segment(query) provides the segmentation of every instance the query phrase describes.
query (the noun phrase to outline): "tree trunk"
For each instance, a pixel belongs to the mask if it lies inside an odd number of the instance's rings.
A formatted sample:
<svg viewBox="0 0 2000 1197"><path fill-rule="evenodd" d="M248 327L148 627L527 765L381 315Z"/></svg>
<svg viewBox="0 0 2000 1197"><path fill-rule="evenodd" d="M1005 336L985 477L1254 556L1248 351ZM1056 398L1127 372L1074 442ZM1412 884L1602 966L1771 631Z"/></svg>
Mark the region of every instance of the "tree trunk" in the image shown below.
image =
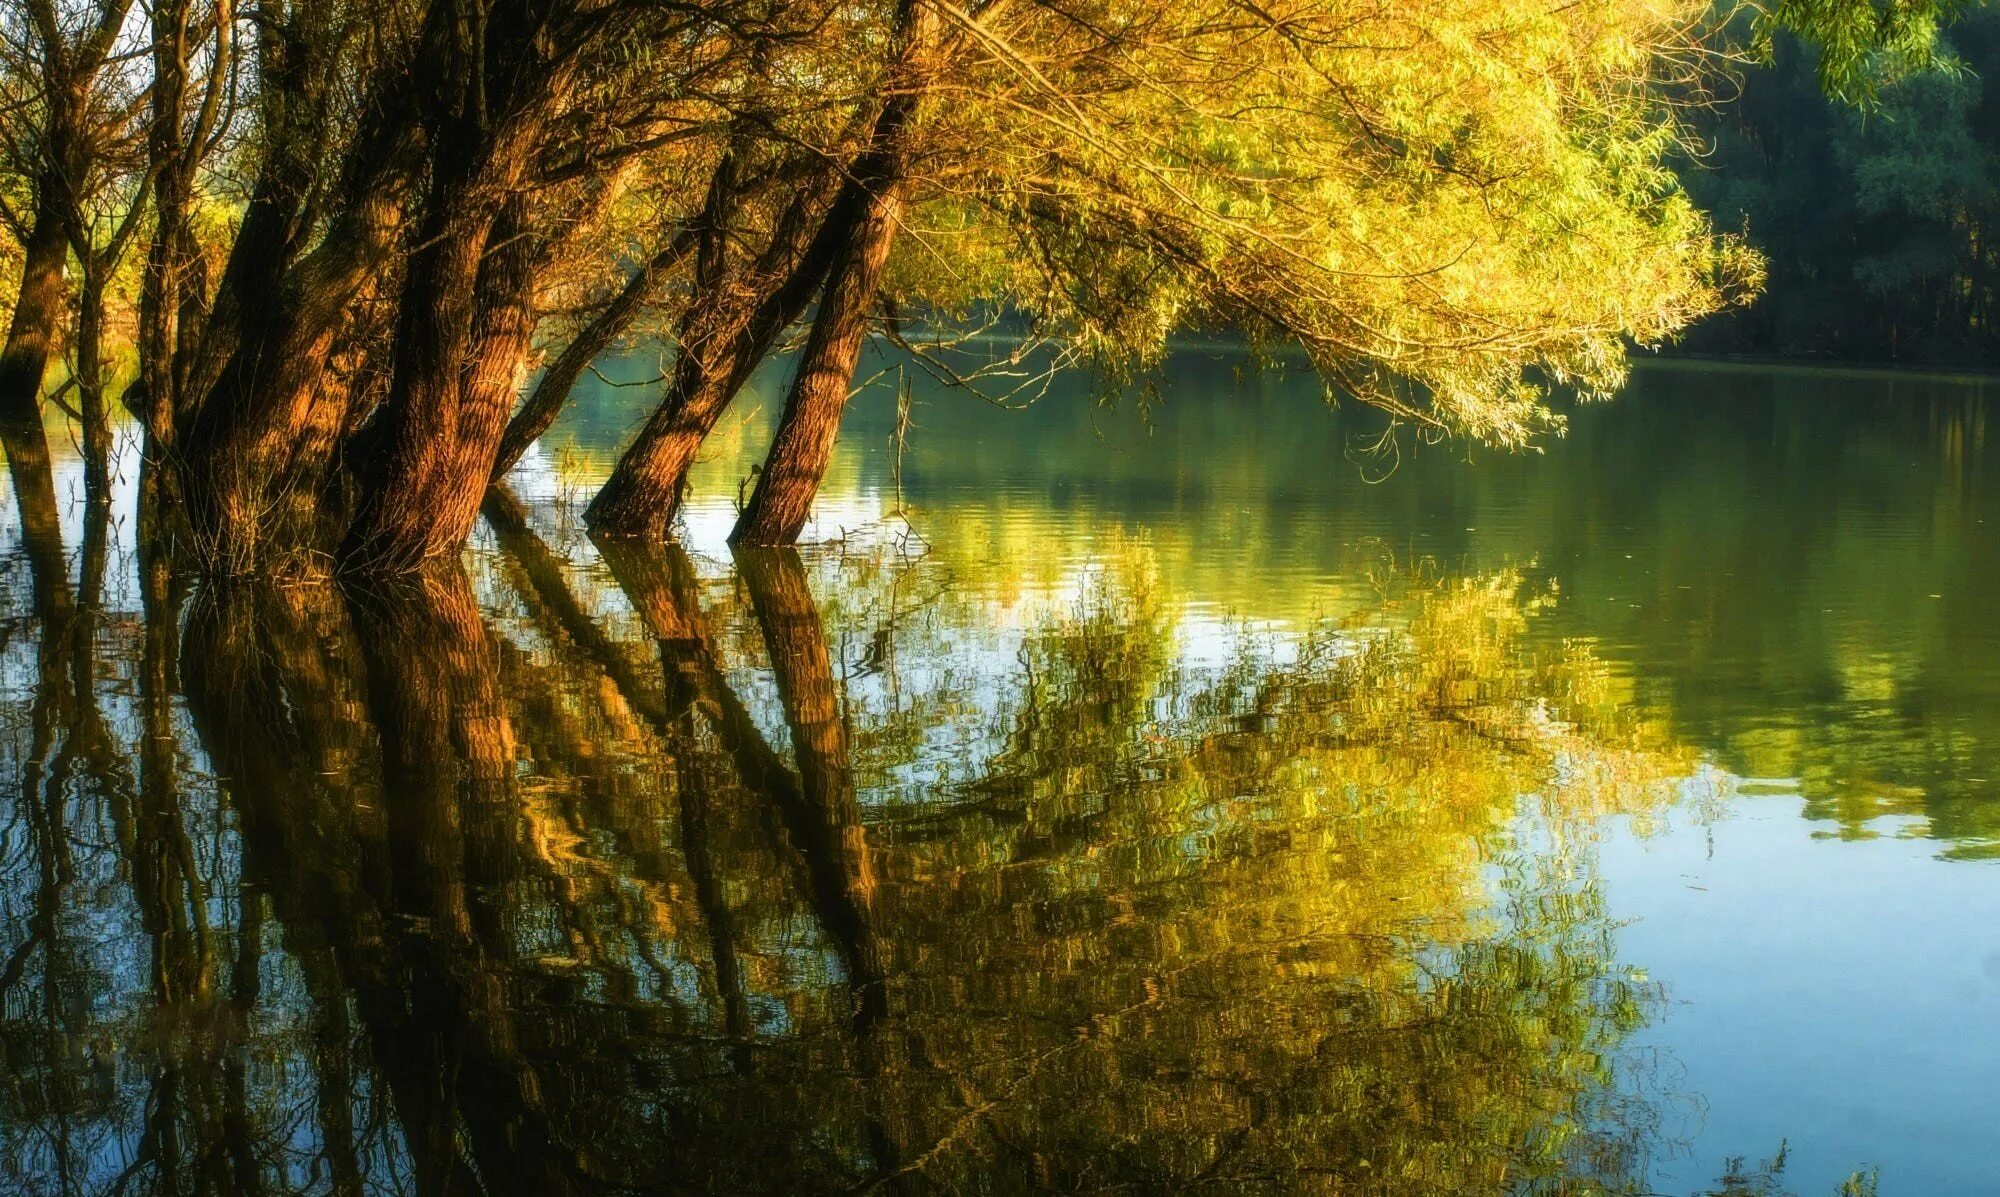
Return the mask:
<svg viewBox="0 0 2000 1197"><path fill-rule="evenodd" d="M835 246L827 224L810 237L812 211L823 201L825 179L796 198L774 226L770 242L748 279L716 278L698 297L679 330L676 364L663 401L614 469L586 511L586 523L600 535L663 540L669 535L697 453L717 421L783 333L797 319L824 276Z"/></svg>
<svg viewBox="0 0 2000 1197"><path fill-rule="evenodd" d="M731 535L731 544L781 546L796 543L809 517L812 504L830 461L855 369L873 312L874 302L902 210L900 181L892 178L874 186L849 184L860 192L852 206L849 225L792 382L776 436L757 484Z"/></svg>
<svg viewBox="0 0 2000 1197"><path fill-rule="evenodd" d="M26 239L19 290L4 348L0 348L0 436L22 512L25 542L30 554L61 553L49 450L41 423L40 392L64 307L65 275L69 248L83 228L78 210L105 128L91 124L104 118L98 107L107 97L95 94L98 77L131 8L132 0L108 0L94 11L96 20L66 33L52 5L36 7L26 48L40 59L39 123L29 138L9 140L16 151L26 149L32 160L33 225Z"/></svg>
<svg viewBox="0 0 2000 1197"><path fill-rule="evenodd" d="M105 388L102 335L107 264L94 266L86 263L79 299L74 357L84 458L86 498L93 503L108 502L112 435Z"/></svg>
<svg viewBox="0 0 2000 1197"><path fill-rule="evenodd" d="M684 346L664 401L617 465L586 510L586 523L600 535L661 541L667 539L678 511L686 478L705 439L736 392L733 370L720 374L689 355Z"/></svg>
<svg viewBox="0 0 2000 1197"><path fill-rule="evenodd" d="M901 215L906 184L909 130L925 92L939 37L940 16L926 0L901 0L898 12L899 56L891 72L892 93L877 117L868 149L857 161L815 244L831 243L832 253L825 291L790 389L780 425L756 486L729 539L734 544L776 546L796 544L832 455L854 371Z"/></svg>
<svg viewBox="0 0 2000 1197"><path fill-rule="evenodd" d="M61 577L65 568L49 447L42 423L40 391L63 309L64 277L69 244L54 205L43 202L25 248L20 286L4 347L0 352L0 446L4 446L11 480L23 522L24 546L36 566L37 576Z"/></svg>
<svg viewBox="0 0 2000 1197"><path fill-rule="evenodd" d="M189 0L156 0L151 17L153 37L152 56L151 118L146 139L151 170L155 223L141 279L137 327L139 380L127 397L155 445L164 447L172 444L174 416L182 400L177 364L185 277L191 263L189 215L192 188L187 164L190 151L181 144L188 86L186 63L189 17Z"/></svg>
<svg viewBox="0 0 2000 1197"><path fill-rule="evenodd" d="M387 255L390 240L401 219L399 203L386 194L369 200L329 237L366 243L332 252L330 246L272 277L261 302L267 308L235 331L220 331L213 320L201 353L209 353L216 336L234 344L211 386L202 385L203 364L191 364L186 378L188 409L176 436L190 521L212 569L235 573L269 564L266 541L286 548L319 547L308 531L318 527L315 511L299 509L317 500L338 430L346 425L345 389L328 376L328 366L348 317L348 310ZM245 294L236 303L255 305L260 300Z"/></svg>
<svg viewBox="0 0 2000 1197"><path fill-rule="evenodd" d="M266 150L253 193L199 333L180 329L176 357L180 391L175 434L190 525L211 570L236 573L266 564L265 540L285 541L298 499L317 500L327 461L311 457L334 439L325 430L344 426L347 388L327 385L327 365L358 301L377 280L402 244L409 196L422 167L427 138L418 118L423 81L437 77L436 57L451 40L449 5L433 5L413 69L379 78L329 197L325 233L302 255L297 244L306 200L316 194L328 137L310 64L293 36L259 38L259 98ZM184 319L195 296L183 295L180 310ZM309 531L318 532L318 513L309 513Z"/></svg>
<svg viewBox="0 0 2000 1197"><path fill-rule="evenodd" d="M515 467L529 446L547 431L561 411L580 376L605 349L627 329L662 282L695 247L697 239L694 230L686 230L639 268L609 304L582 328L561 354L549 365L526 400L507 425L490 480L496 482Z"/></svg>
<svg viewBox="0 0 2000 1197"><path fill-rule="evenodd" d="M4 348L0 353L0 402L9 413L32 406L39 420L39 395L63 313L66 269L69 249L63 220L51 201L39 204L35 222L26 243L21 277ZM43 179L37 190L49 190L61 185L59 180Z"/></svg>
<svg viewBox="0 0 2000 1197"><path fill-rule="evenodd" d="M469 186L463 194L443 198L439 217L426 228L425 247L412 257L395 344L395 368L358 514L342 553L346 566L376 572L409 572L432 558L458 551L470 533L487 486L512 403L513 388L532 336L532 243L522 227L523 201L517 196L495 211Z"/></svg>
<svg viewBox="0 0 2000 1197"><path fill-rule="evenodd" d="M142 274L137 323L138 381L127 393L129 406L155 444L164 447L174 444L176 427L187 416L191 398L187 373L193 342L207 313L209 301L200 252L188 219L190 188L179 170L169 170L154 183L155 229Z"/></svg>

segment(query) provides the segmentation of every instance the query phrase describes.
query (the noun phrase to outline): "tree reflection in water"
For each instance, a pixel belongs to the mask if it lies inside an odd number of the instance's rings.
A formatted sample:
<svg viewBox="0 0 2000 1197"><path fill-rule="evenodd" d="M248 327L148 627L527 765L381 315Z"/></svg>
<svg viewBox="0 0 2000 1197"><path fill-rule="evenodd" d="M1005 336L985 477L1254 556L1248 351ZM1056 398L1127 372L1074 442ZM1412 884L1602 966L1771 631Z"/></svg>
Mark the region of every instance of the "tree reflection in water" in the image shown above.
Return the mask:
<svg viewBox="0 0 2000 1197"><path fill-rule="evenodd" d="M1619 1073L1620 1045L1657 1004L1651 986L1621 964L1591 876L1591 821L1667 802L1695 762L1621 707L1584 649L1551 650L1523 632L1546 601L1508 574L1391 587L1370 617L1291 636L1191 632L1134 544L1111 548L1064 600L1003 606L959 596L944 565L758 554L701 570L677 547L553 545L518 501L496 491L479 550L404 587L363 591L321 582L187 585L155 542L109 566L99 511L73 586L57 552L28 552L6 574L0 978L0 1179L21 1192L475 1192L1213 1188L1356 1192L1621 1191L1642 1186L1664 1096ZM132 570L136 604L104 597L116 569Z"/></svg>

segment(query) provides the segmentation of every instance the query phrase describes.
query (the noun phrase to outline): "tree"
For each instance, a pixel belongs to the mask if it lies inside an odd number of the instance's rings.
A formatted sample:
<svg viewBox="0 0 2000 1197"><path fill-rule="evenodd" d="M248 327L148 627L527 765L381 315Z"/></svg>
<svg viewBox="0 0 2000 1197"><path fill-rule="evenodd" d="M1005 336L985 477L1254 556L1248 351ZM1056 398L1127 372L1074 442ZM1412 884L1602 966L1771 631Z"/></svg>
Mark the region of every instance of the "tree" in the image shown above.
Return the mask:
<svg viewBox="0 0 2000 1197"><path fill-rule="evenodd" d="M1755 45L1767 57L1773 50L1778 32L1789 32L1816 47L1815 70L1821 92L1841 100L1870 101L1883 83L1932 70L1940 64L1939 33L1954 20L1983 6L1983 0L1779 0L1755 12Z"/></svg>
<svg viewBox="0 0 2000 1197"><path fill-rule="evenodd" d="M1380 11L1309 2L1270 12L1223 3L1161 11L1104 3L1080 9L996 6L966 10L927 1L896 8L882 35L881 104L817 236L828 258L822 283L815 251L799 272L819 298L772 450L734 535L741 542L782 544L798 537L837 433L839 414L886 278L920 309L968 299L1025 312L1035 332L1124 375L1156 361L1169 334L1195 324L1224 324L1304 346L1334 388L1441 431L1517 445L1556 423L1525 370L1599 394L1620 381L1623 337L1657 341L1736 297L1754 281L1755 261L1709 231L1662 162L1679 129L1657 89L1693 45L1698 14L1619 6L1602 19L1502 3ZM683 451L649 474L637 467L664 439L656 421L642 436L592 509L600 528L658 534L685 471ZM903 258L973 264L983 278L943 267L927 282L889 259L895 245Z"/></svg>
<svg viewBox="0 0 2000 1197"><path fill-rule="evenodd" d="M699 443L737 391L810 309L779 433L735 534L741 542L790 542L801 534L869 334L943 328L969 313L1019 322L1061 362L1092 362L1114 381L1142 376L1177 330L1222 326L1304 349L1335 396L1375 404L1429 432L1517 446L1560 427L1550 393L1606 394L1621 382L1626 342L1660 343L1755 287L1760 264L1732 237L1715 235L1668 168L1684 130L1674 92L1704 84L1719 27L1695 1L1547 8L1517 0L1377 6L1342 0L1053 5L943 0L708 0L666 6L635 0L318 0L166 0L132 23L124 0L69 10L35 0L9 29L4 75L24 284L7 356L19 485L38 488L30 415L64 307L66 257L78 260L77 379L94 460L107 457L102 353L112 275L154 210L135 320L140 384L126 396L184 494L193 545L221 573L333 560L349 570L408 572L463 545L486 487L546 425L593 354L647 319L674 329L680 350L657 411L591 509L603 532L663 536ZM1948 7L1841 1L1778 6L1759 28L1800 27L1823 41L1828 87L1922 65ZM546 324L576 332L520 413L510 408Z"/></svg>
<svg viewBox="0 0 2000 1197"><path fill-rule="evenodd" d="M1984 81L2000 63L2000 17L1989 9L1966 14L1942 48L1958 65L1883 83L1865 108L1826 98L1819 85L1812 48L1782 40L1772 65L1747 73L1739 100L1696 115L1709 152L1683 169L1691 191L1725 225L1744 227L1769 260L1767 292L1746 311L1698 329L1689 344L1709 351L1963 365L1989 364L2000 349L1993 318L2000 272L1990 231L2000 225L1993 184L2000 175L2000 101Z"/></svg>
<svg viewBox="0 0 2000 1197"><path fill-rule="evenodd" d="M54 535L55 498L40 403L44 378L64 320L68 258L73 246L92 246L95 233L84 215L90 199L105 182L101 172L110 142L124 135L118 74L107 67L131 6L131 0L106 0L67 6L54 0L31 0L0 17L0 150L7 173L19 182L20 205L0 203L0 217L22 247L20 277L0 358L0 437L31 544ZM106 265L86 250L86 278L100 290ZM93 460L102 460L102 410L86 423L93 433ZM101 403L101 392L85 401Z"/></svg>

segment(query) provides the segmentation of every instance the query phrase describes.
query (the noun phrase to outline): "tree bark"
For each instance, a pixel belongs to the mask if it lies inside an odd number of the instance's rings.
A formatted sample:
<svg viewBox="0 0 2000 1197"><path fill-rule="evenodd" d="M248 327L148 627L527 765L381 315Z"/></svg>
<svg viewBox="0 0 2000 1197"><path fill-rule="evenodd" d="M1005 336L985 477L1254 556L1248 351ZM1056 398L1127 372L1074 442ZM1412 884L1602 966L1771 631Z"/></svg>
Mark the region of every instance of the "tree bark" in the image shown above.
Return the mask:
<svg viewBox="0 0 2000 1197"><path fill-rule="evenodd" d="M218 306L184 375L186 405L176 436L190 518L212 570L238 573L266 563L265 540L284 542L290 498L316 498L327 459L310 451L330 448L333 430L344 426L346 388L328 385L327 367L352 305L389 259L402 223L406 181L402 156L417 145L408 133L398 139L397 163L370 174L375 183L337 215L324 244L292 265L277 240L265 247L271 258L260 261L252 243L262 240L251 224L276 224L277 215L260 220L254 202L218 293Z"/></svg>
<svg viewBox="0 0 2000 1197"><path fill-rule="evenodd" d="M195 173L209 151L235 61L234 0L216 0L214 7L215 43L197 107L189 124L192 81L188 69L193 14L191 0L157 0L151 12L152 49L151 109L146 141L155 219L141 280L137 328L139 378L126 394L127 403L157 448L171 447L177 423L185 417L191 397L187 372L194 342L209 311L209 298L201 270L201 251L191 223Z"/></svg>
<svg viewBox="0 0 2000 1197"><path fill-rule="evenodd" d="M470 183L464 194L449 197L411 265L396 342L396 366L360 508L342 555L347 566L381 573L410 572L431 558L458 551L469 535L487 487L533 327L533 247L524 227L524 202L517 194L493 210Z"/></svg>
<svg viewBox="0 0 2000 1197"><path fill-rule="evenodd" d="M314 70L307 5L288 10L296 20L258 41L263 160L250 201L199 334L180 330L180 400L175 433L190 524L211 572L242 572L269 564L264 542L317 549L318 513L308 513L306 534L293 526L298 499L317 501L329 461L308 451L331 445L327 430L345 426L347 388L329 384L327 369L356 302L379 279L401 245L407 207L432 141L423 121L425 89L445 74L438 62L450 54L456 33L452 5L432 5L408 69L378 71L326 202L325 230L309 248L301 247L301 231L317 223L306 202L317 195L330 132L323 117L325 79Z"/></svg>
<svg viewBox="0 0 2000 1197"><path fill-rule="evenodd" d="M133 0L99 0L93 20L72 37L62 30L51 4L33 10L28 51L39 56L40 126L35 130L32 167L33 223L25 242L22 274L4 348L0 348L0 444L7 452L13 485L21 506L26 546L31 556L52 553L60 565L61 548L48 443L41 424L40 392L64 308L65 276L69 249L83 231L79 204L98 156L91 120L98 119L96 85Z"/></svg>
<svg viewBox="0 0 2000 1197"><path fill-rule="evenodd" d="M5 448L11 482L22 517L24 546L36 566L37 576L61 576L65 568L49 447L42 423L40 392L62 312L68 243L63 225L51 202L43 201L26 245L20 285L0 360L0 445Z"/></svg>
<svg viewBox="0 0 2000 1197"><path fill-rule="evenodd" d="M858 161L827 219L835 247L821 304L795 374L776 436L752 495L730 536L733 544L776 546L796 544L828 466L883 272L902 214L909 153L908 141L939 36L939 15L926 0L902 0L898 15L900 50L891 74L893 90L877 118L868 149Z"/></svg>
<svg viewBox="0 0 2000 1197"><path fill-rule="evenodd" d="M344 568L382 573L413 572L430 559L457 552L469 536L494 467L531 337L538 243L528 227L524 182L541 143L541 124L576 83L579 66L574 43L548 57L548 30L537 6L502 6L474 40L450 40L439 57L445 81L424 117L433 152L428 189L399 300L391 381L363 476L360 506L340 552ZM513 59L504 47L536 63L537 70L492 69Z"/></svg>
<svg viewBox="0 0 2000 1197"><path fill-rule="evenodd" d="M664 399L615 467L586 511L586 522L599 535L663 541L668 537L700 445L787 327L794 323L823 279L833 254L827 225L810 237L812 211L824 200L825 180L794 199L774 226L770 242L746 279L716 278L697 299L678 331L679 350Z"/></svg>
<svg viewBox="0 0 2000 1197"><path fill-rule="evenodd" d="M74 349L76 383L84 459L86 498L92 503L108 503L112 436L104 376L103 343L104 292L112 262L86 263L79 296Z"/></svg>
<svg viewBox="0 0 2000 1197"><path fill-rule="evenodd" d="M531 444L545 434L560 413L583 372L628 328L658 287L695 248L697 237L693 230L685 230L638 269L606 307L588 322L549 366L506 427L490 479L495 482L511 471Z"/></svg>
<svg viewBox="0 0 2000 1197"><path fill-rule="evenodd" d="M856 186L848 226L790 388L780 424L753 493L730 536L731 543L758 546L785 546L797 543L831 458L858 359L872 316L874 301L902 210L900 181L889 180L879 187Z"/></svg>

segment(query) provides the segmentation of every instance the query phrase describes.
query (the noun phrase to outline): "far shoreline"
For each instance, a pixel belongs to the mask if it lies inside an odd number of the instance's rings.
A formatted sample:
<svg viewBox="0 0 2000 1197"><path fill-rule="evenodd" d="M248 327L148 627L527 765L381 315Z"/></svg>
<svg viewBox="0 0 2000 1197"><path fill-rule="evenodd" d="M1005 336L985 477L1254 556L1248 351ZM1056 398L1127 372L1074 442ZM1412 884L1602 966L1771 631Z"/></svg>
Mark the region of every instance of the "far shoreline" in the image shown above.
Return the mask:
<svg viewBox="0 0 2000 1197"><path fill-rule="evenodd" d="M1983 387L2000 381L2000 368L1950 367L1874 362L1845 362L1828 359L1808 359L1756 356L1634 352L1628 359L1635 369L1667 369L1721 372L1752 371L1849 378L1946 382Z"/></svg>

